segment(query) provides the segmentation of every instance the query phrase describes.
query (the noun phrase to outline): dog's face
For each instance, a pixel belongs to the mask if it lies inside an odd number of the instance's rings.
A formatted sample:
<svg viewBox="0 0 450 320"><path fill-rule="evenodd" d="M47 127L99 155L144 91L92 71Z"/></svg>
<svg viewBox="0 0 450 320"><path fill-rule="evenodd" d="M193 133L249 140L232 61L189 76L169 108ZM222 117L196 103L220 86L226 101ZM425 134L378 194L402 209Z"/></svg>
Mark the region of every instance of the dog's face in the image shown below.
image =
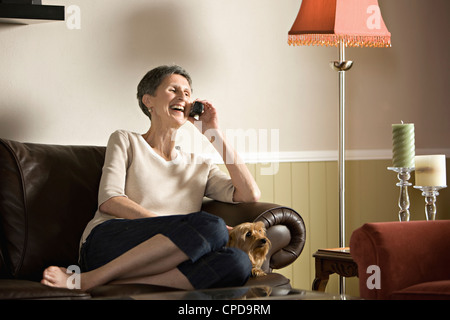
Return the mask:
<svg viewBox="0 0 450 320"><path fill-rule="evenodd" d="M271 245L269 240L266 236L266 231L263 222L258 222L254 223L244 223L237 226L233 228L230 234L228 245L230 247L235 247L240 249L247 253L254 267L260 269L263 263Z"/></svg>

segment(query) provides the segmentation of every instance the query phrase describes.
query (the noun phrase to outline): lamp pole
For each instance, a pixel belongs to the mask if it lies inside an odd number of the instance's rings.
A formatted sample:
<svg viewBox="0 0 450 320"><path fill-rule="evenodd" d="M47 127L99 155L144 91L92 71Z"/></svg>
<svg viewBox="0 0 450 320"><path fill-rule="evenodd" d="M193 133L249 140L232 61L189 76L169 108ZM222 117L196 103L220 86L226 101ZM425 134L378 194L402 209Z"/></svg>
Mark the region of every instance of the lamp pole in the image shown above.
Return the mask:
<svg viewBox="0 0 450 320"><path fill-rule="evenodd" d="M339 41L339 61L332 62L332 68L338 72L339 78L339 152L338 163L339 169L339 247L345 247L345 72L349 70L352 66L354 62L345 60L345 44L342 38ZM340 276L340 287L339 285L340 295L345 294L345 284L344 277Z"/></svg>

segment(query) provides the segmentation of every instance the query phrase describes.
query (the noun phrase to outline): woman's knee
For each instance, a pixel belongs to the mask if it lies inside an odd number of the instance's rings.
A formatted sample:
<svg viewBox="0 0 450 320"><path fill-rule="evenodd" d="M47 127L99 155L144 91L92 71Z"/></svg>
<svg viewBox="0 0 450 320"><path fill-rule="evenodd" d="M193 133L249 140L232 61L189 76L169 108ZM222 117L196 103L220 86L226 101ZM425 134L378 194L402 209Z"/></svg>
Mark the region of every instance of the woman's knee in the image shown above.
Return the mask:
<svg viewBox="0 0 450 320"><path fill-rule="evenodd" d="M219 249L227 244L229 238L229 234L225 222L221 218L206 212L200 211L190 215L191 223L192 226L195 226L196 230L207 240L210 245L212 252Z"/></svg>
<svg viewBox="0 0 450 320"><path fill-rule="evenodd" d="M249 257L242 250L234 248L225 247L215 252L212 252L202 257L200 261L194 262L188 261L179 265L178 268L189 280L196 289L227 287L244 285L250 277L252 266Z"/></svg>
<svg viewBox="0 0 450 320"><path fill-rule="evenodd" d="M247 254L243 251L239 249L235 248L227 248L231 253L229 257L229 264L233 270L233 274L235 274L237 279L241 279L242 282L244 282L248 279L251 274L252 264Z"/></svg>
<svg viewBox="0 0 450 320"><path fill-rule="evenodd" d="M244 285L247 281L251 275L252 265L249 258L247 254L241 250L236 248L227 248L222 249L221 252L220 267L215 271L219 274L221 274L221 279L217 282L212 285L212 287L219 287L240 286Z"/></svg>

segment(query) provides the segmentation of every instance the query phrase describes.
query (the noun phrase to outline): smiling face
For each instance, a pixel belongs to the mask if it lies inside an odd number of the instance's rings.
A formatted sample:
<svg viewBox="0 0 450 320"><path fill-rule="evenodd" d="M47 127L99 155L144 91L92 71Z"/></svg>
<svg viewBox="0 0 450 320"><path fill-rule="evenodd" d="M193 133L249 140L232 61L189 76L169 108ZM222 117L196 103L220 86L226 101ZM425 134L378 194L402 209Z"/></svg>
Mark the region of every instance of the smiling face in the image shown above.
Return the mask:
<svg viewBox="0 0 450 320"><path fill-rule="evenodd" d="M153 124L158 123L164 126L178 128L186 122L190 106L191 94L191 88L188 81L184 76L177 74L173 74L166 77L158 87L154 95L145 94L143 98L144 103L151 111Z"/></svg>

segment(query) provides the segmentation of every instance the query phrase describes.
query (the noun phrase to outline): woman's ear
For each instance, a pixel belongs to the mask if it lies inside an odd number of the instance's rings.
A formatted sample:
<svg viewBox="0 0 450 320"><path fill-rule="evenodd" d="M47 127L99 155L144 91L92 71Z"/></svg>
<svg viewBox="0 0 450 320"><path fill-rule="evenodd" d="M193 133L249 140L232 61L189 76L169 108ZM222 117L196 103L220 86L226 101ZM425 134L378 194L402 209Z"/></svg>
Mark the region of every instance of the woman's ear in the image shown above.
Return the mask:
<svg viewBox="0 0 450 320"><path fill-rule="evenodd" d="M144 94L142 98L142 101L145 106L150 109L150 108L154 107L152 105L152 96L149 94Z"/></svg>

